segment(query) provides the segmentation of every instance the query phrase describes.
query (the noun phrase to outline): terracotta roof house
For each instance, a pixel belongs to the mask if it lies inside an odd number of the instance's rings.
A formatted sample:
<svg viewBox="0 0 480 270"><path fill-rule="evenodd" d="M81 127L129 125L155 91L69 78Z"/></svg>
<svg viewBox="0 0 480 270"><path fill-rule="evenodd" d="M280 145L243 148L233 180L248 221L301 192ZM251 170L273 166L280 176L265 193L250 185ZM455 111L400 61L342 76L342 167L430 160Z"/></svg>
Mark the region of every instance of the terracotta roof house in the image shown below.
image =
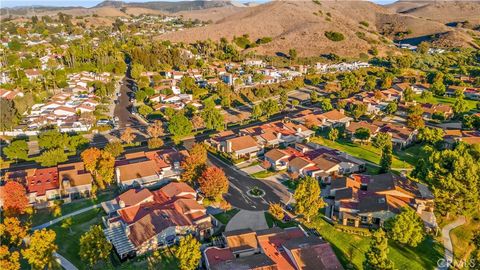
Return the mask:
<svg viewBox="0 0 480 270"><path fill-rule="evenodd" d="M87 197L91 196L93 178L91 174L85 170L83 162L77 162L75 163L71 163L59 165L57 166L59 175L59 180L62 188L62 192L65 200L69 201L80 198Z"/></svg>
<svg viewBox="0 0 480 270"><path fill-rule="evenodd" d="M275 170L280 170L287 169L289 161L296 157L300 157L304 155L303 153L293 148L289 147L285 149L279 149L275 148L271 150L264 154L264 159L269 163L271 168Z"/></svg>
<svg viewBox="0 0 480 270"><path fill-rule="evenodd" d="M33 169L26 170L26 180L25 184L28 198L30 203L37 207L48 206L47 202L52 200L59 199L61 195L59 180L58 175L58 171L56 167L49 168L45 168Z"/></svg>
<svg viewBox="0 0 480 270"><path fill-rule="evenodd" d="M105 226L104 233L121 258L143 254L150 251L176 243L182 235L192 234L200 239L211 236L212 230L212 224L211 217L207 214L206 209L195 200L197 194L190 188L183 187L184 183L175 183L171 182L157 191L151 191L144 189L130 189L112 200L101 204L108 216L103 220ZM194 194L192 199L192 190Z"/></svg>
<svg viewBox="0 0 480 270"><path fill-rule="evenodd" d="M249 247L258 246L258 251L238 254L231 247L229 242L225 248L213 247L208 247L203 253L206 270L235 270L239 269L280 270L325 269L343 269L329 244L317 237L309 236L299 228L295 227L286 229L274 228L257 231L245 230L230 232L225 234L230 235L247 237L246 241ZM236 239L234 245L238 246L238 242L244 239Z"/></svg>
<svg viewBox="0 0 480 270"><path fill-rule="evenodd" d="M173 179L179 179L181 172L180 164L184 157L189 153L185 151L179 151L172 148L170 149L164 149L156 151L131 153L124 156L126 159L116 163L115 173L116 181L121 187L140 186L140 187L166 183Z"/></svg>
<svg viewBox="0 0 480 270"><path fill-rule="evenodd" d="M329 243L319 238L311 236L308 237L296 238L286 241L283 245L284 249L295 266L295 269L310 270L336 270L334 269L342 270L344 269L333 251L333 250Z"/></svg>
<svg viewBox="0 0 480 270"><path fill-rule="evenodd" d="M356 138L355 137L355 133L358 129L363 128L369 130L370 134L370 137L366 140L368 141L373 137L375 137L380 130L380 127L368 122L364 121L356 122L353 121L346 124L345 133L354 141L358 139Z"/></svg>
<svg viewBox="0 0 480 270"><path fill-rule="evenodd" d="M407 207L412 207L422 219L427 228L437 228L437 223L433 213L434 207L433 201L434 197L426 185L412 181L404 177L391 173L376 175L352 175L346 178L339 178L332 180L330 195L334 197L334 215L345 225L361 226L359 224L368 225L383 226L383 223L388 219L400 213L402 208Z"/></svg>
<svg viewBox="0 0 480 270"><path fill-rule="evenodd" d="M316 126L322 129L327 128L334 127L338 127L345 126L349 122L353 120L352 118L345 115L343 109L339 110L333 110L319 114L318 113L314 113L303 115L299 115L292 120L295 122L301 123L307 126Z"/></svg>
<svg viewBox="0 0 480 270"><path fill-rule="evenodd" d="M259 144L265 147L276 147L281 145L284 146L292 145L299 142L308 141L314 133L313 131L309 129L304 125L299 123L295 123L287 121L274 121L276 122L267 123L260 125L247 128L240 130L240 135L249 135L255 138Z"/></svg>
<svg viewBox="0 0 480 270"><path fill-rule="evenodd" d="M236 159L244 157L249 158L254 157L263 151L263 149L252 136L247 135L233 138L225 140L223 144L223 151L227 153L232 155Z"/></svg>
<svg viewBox="0 0 480 270"><path fill-rule="evenodd" d="M450 119L454 114L453 110L451 106L446 104L422 104L421 107L424 111L422 116L426 119L431 119L436 115L441 115L446 119Z"/></svg>
<svg viewBox="0 0 480 270"><path fill-rule="evenodd" d="M418 131L407 127L405 125L401 125L390 123L381 123L381 122L377 124L380 126L380 132L385 132L390 134L392 138L392 142L393 146L399 148L403 148L409 145L415 141Z"/></svg>

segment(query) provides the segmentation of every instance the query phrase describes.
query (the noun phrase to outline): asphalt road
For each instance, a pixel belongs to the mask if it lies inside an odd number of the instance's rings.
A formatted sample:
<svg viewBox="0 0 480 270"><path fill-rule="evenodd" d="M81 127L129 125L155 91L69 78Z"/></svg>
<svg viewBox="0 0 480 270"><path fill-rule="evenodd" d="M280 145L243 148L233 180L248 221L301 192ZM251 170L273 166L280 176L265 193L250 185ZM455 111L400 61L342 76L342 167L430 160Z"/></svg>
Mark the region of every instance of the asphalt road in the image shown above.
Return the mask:
<svg viewBox="0 0 480 270"><path fill-rule="evenodd" d="M290 199L290 194L286 187L279 183L274 181L254 179L245 173L239 170L234 166L225 163L210 153L208 155L208 161L209 165L213 165L222 169L223 169L229 180L229 188L228 193L223 197L233 206L244 210L255 211L264 211L268 209L270 203L282 203L286 204ZM247 191L255 187L256 187L265 191L265 195L263 197L259 198L252 197L247 194Z"/></svg>

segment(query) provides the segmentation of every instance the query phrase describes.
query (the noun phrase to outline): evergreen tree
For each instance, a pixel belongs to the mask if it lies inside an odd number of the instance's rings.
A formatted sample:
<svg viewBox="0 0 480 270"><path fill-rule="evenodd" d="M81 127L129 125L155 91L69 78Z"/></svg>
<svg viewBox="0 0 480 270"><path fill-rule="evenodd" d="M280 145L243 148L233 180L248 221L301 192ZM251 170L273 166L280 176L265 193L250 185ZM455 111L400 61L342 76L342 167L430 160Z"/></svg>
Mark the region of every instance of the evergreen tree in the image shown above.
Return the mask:
<svg viewBox="0 0 480 270"><path fill-rule="evenodd" d="M421 219L413 209L408 206L401 210L403 211L393 218L387 221L386 226L385 226L391 239L395 240L403 244L406 244L412 247L416 247L420 243L422 242L425 237L424 225Z"/></svg>
<svg viewBox="0 0 480 270"><path fill-rule="evenodd" d="M388 247L388 240L385 233L382 229L378 229L373 235L369 249L365 255L366 258L363 265L365 269L370 270L391 270L395 269L394 264L388 257L389 248Z"/></svg>
<svg viewBox="0 0 480 270"><path fill-rule="evenodd" d="M296 201L295 209L297 213L302 215L306 218L307 222L318 213L319 209L324 205L322 198L320 196L321 192L320 187L318 182L314 177L306 177L301 179L296 190L295 189L294 197Z"/></svg>
<svg viewBox="0 0 480 270"><path fill-rule="evenodd" d="M392 144L391 142L385 144L382 150L382 154L380 162L380 172L383 173L387 172L391 170L392 160Z"/></svg>

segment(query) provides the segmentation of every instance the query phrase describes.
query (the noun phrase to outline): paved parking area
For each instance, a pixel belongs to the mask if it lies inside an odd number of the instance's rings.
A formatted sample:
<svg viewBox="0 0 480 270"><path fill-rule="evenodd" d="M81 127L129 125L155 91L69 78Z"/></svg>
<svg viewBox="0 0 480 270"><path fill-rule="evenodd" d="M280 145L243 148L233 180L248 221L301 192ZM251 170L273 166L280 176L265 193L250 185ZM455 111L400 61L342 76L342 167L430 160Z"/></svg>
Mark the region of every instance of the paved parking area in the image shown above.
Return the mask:
<svg viewBox="0 0 480 270"><path fill-rule="evenodd" d="M242 210L236 214L229 222L226 227L225 231L231 231L250 228L254 231L268 229L268 226L264 215L264 211L252 211Z"/></svg>

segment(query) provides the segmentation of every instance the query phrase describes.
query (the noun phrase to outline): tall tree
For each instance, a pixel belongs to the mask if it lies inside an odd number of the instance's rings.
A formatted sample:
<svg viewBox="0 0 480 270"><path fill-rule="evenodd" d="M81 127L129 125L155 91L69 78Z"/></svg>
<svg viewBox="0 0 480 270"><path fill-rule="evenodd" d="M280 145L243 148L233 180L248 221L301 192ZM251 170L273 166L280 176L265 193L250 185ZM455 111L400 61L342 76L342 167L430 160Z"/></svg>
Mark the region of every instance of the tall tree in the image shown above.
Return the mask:
<svg viewBox="0 0 480 270"><path fill-rule="evenodd" d="M0 268L3 270L17 270L21 269L20 260L20 255L18 251L10 251L9 247L5 245L0 245Z"/></svg>
<svg viewBox="0 0 480 270"><path fill-rule="evenodd" d="M132 143L136 136L132 128L128 127L124 130L124 131L121 136L121 140L128 144Z"/></svg>
<svg viewBox="0 0 480 270"><path fill-rule="evenodd" d="M46 229L41 229L43 230L38 230L33 233L30 238L30 243L28 247L21 252L23 256L34 269L44 269L47 267L51 269L55 265L54 252L56 252L58 248L55 242L56 235L54 231Z"/></svg>
<svg viewBox="0 0 480 270"><path fill-rule="evenodd" d="M318 181L314 178L308 176L301 179L295 191L294 196L296 203L295 209L297 213L303 215L307 220L307 222L318 213L319 209L325 204L320 196L321 192L320 187Z"/></svg>
<svg viewBox="0 0 480 270"><path fill-rule="evenodd" d="M370 130L367 128L361 127L357 129L356 128L354 135L355 138L362 141L363 142L369 139L370 137Z"/></svg>
<svg viewBox="0 0 480 270"><path fill-rule="evenodd" d="M456 100L452 108L454 112L456 115L460 115L468 111L468 105L466 101L464 100L463 95L461 96L456 98Z"/></svg>
<svg viewBox="0 0 480 270"><path fill-rule="evenodd" d="M93 174L94 174L95 170L96 170L97 162L101 154L101 150L97 149L99 148L92 147L83 151L81 154L81 158L84 164L86 170Z"/></svg>
<svg viewBox="0 0 480 270"><path fill-rule="evenodd" d="M415 247L421 242L422 242L425 237L424 225L423 222L416 212L412 208L408 207L403 208L401 213L393 218L387 221L386 226L387 231L391 238L403 244L406 244L410 246Z"/></svg>
<svg viewBox="0 0 480 270"><path fill-rule="evenodd" d="M112 249L112 245L106 238L100 225L92 225L89 230L81 236L80 241L80 248L79 255L82 261L92 268L100 262L108 260Z"/></svg>
<svg viewBox="0 0 480 270"><path fill-rule="evenodd" d="M365 260L363 264L364 269L373 270L391 270L395 269L394 264L388 257L389 248L388 247L388 240L385 232L382 228L373 233L373 237L369 249L365 255Z"/></svg>
<svg viewBox="0 0 480 270"><path fill-rule="evenodd" d="M48 150L44 152L37 158L37 162L39 162L42 166L46 167L55 166L60 163L67 161L68 159L63 149L59 148L55 149Z"/></svg>
<svg viewBox="0 0 480 270"><path fill-rule="evenodd" d="M330 111L334 108L333 107L331 103L331 100L328 98L322 98L320 101L320 105L323 111Z"/></svg>
<svg viewBox="0 0 480 270"><path fill-rule="evenodd" d="M149 127L147 128L147 132L151 138L157 138L164 134L163 128L163 124L160 120L156 120L153 125L149 125Z"/></svg>
<svg viewBox="0 0 480 270"><path fill-rule="evenodd" d="M8 216L13 215L23 214L28 206L28 199L26 195L26 190L24 186L20 183L15 181L7 181L4 187L4 194L5 194L3 206L5 212Z"/></svg>
<svg viewBox="0 0 480 270"><path fill-rule="evenodd" d="M192 183L198 179L206 165L207 157L207 150L203 144L194 144L187 157L185 157L181 164L183 171L182 175L181 180L187 182Z"/></svg>
<svg viewBox="0 0 480 270"><path fill-rule="evenodd" d="M175 251L175 256L179 262L179 266L181 270L193 270L197 268L200 262L201 257L201 253L200 248L201 244L192 235L188 235L180 239L179 244Z"/></svg>
<svg viewBox="0 0 480 270"><path fill-rule="evenodd" d="M268 210L270 214L278 220L282 221L285 215L285 214L281 205L277 203L273 203L269 205L269 210Z"/></svg>
<svg viewBox="0 0 480 270"><path fill-rule="evenodd" d="M392 160L392 143L390 142L391 143L386 143L382 149L382 153L380 161L380 172L383 173L387 172L391 170Z"/></svg>
<svg viewBox="0 0 480 270"><path fill-rule="evenodd" d="M407 87L404 92L403 95L404 100L408 102L409 102L413 101L414 95L414 93L411 87Z"/></svg>
<svg viewBox="0 0 480 270"><path fill-rule="evenodd" d="M104 151L109 152L113 157L117 157L121 155L124 151L124 148L121 142L117 140L115 141L108 142L104 149Z"/></svg>
<svg viewBox="0 0 480 270"><path fill-rule="evenodd" d="M336 141L339 137L339 130L335 128L331 128L328 134L328 139L334 141Z"/></svg>
<svg viewBox="0 0 480 270"><path fill-rule="evenodd" d="M201 176L198 180L200 188L206 197L213 199L220 199L222 195L228 191L229 182L223 170L217 167L208 167L202 172Z"/></svg>
<svg viewBox="0 0 480 270"><path fill-rule="evenodd" d="M183 113L179 112L172 116L168 124L168 128L170 132L174 137L174 139L179 139L188 135L192 132L192 124L189 120Z"/></svg>
<svg viewBox="0 0 480 270"><path fill-rule="evenodd" d="M468 145L460 142L453 150L448 149L443 151L431 149L428 150L422 159L420 159L412 173L413 176L422 180L430 184L435 196L435 207L441 214L445 215L452 213L466 215L470 215L477 210L480 199L480 165L478 161L480 158L480 150L478 145Z"/></svg>
<svg viewBox="0 0 480 270"><path fill-rule="evenodd" d="M38 143L40 148L48 150L50 149L54 149L59 148L63 150L67 145L68 143L68 139L69 139L67 134L59 132L58 130L47 130L49 131L42 132L39 136Z"/></svg>
<svg viewBox="0 0 480 270"><path fill-rule="evenodd" d="M19 160L17 159L26 160L28 157L28 145L26 141L24 140L18 140L14 141L9 145L3 149L4 154L10 159L13 160Z"/></svg>
<svg viewBox="0 0 480 270"><path fill-rule="evenodd" d="M27 236L27 232L28 228L22 225L19 219L15 217L6 217L0 225L0 237L2 244L8 244L14 247L19 247L22 243L23 239Z"/></svg>
<svg viewBox="0 0 480 270"><path fill-rule="evenodd" d="M220 112L215 106L213 99L207 99L204 104L204 108L202 112L202 118L204 122L207 129L214 129L218 131L223 130L225 126L224 122L224 118L222 114Z"/></svg>
<svg viewBox="0 0 480 270"><path fill-rule="evenodd" d="M386 144L391 143L391 135L388 133L383 132L379 132L373 139L373 144L376 148L383 149Z"/></svg>

